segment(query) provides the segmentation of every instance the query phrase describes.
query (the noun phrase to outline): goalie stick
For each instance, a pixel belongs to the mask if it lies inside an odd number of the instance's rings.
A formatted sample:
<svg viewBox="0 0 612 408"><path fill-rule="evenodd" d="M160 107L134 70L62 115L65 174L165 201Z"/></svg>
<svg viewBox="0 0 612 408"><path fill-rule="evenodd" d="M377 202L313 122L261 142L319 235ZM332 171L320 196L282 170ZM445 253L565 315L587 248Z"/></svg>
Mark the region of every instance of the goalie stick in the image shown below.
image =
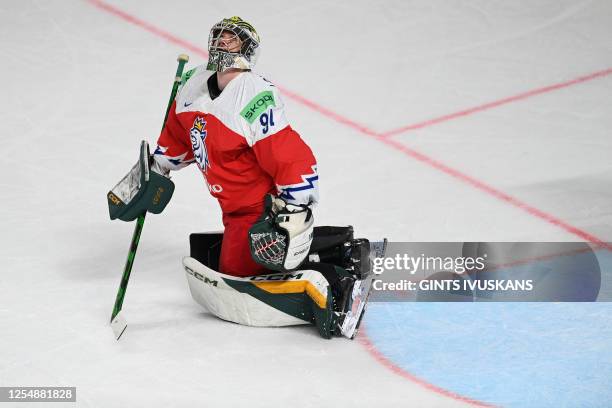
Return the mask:
<svg viewBox="0 0 612 408"><path fill-rule="evenodd" d="M125 331L128 323L121 312L134 260L144 223L146 211L138 217L133 234L127 259L116 298L110 321L110 325L113 330L116 340L119 340L122 335ZM178 88L180 84L184 67L190 58L185 54L180 54L177 59L178 65L174 80L170 97L162 126L162 130L165 125L172 103L175 99Z"/></svg>

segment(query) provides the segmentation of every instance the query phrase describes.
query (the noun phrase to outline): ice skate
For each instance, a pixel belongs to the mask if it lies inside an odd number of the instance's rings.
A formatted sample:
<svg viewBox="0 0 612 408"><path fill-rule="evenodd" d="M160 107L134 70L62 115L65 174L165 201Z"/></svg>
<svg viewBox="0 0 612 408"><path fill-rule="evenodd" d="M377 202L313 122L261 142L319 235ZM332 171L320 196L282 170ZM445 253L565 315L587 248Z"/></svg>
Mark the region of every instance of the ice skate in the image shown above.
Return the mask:
<svg viewBox="0 0 612 408"><path fill-rule="evenodd" d="M387 241L370 243L367 239L364 239L350 241L349 263L351 264L346 268L354 276L346 279L346 287L344 297L337 312L337 334L352 339L356 336L362 319L366 309L368 300L371 293L374 276L372 272L372 267L373 259L384 256Z"/></svg>

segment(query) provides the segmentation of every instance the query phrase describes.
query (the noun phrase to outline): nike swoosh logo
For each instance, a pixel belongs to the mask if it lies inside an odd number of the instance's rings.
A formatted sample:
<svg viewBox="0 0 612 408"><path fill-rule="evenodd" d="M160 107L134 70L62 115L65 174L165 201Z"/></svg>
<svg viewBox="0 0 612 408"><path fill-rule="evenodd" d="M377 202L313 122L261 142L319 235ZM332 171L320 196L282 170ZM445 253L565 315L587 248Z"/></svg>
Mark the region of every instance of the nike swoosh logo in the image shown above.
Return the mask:
<svg viewBox="0 0 612 408"><path fill-rule="evenodd" d="M193 103L194 102L190 103L185 102L184 105L184 107L187 107L193 104Z"/></svg>

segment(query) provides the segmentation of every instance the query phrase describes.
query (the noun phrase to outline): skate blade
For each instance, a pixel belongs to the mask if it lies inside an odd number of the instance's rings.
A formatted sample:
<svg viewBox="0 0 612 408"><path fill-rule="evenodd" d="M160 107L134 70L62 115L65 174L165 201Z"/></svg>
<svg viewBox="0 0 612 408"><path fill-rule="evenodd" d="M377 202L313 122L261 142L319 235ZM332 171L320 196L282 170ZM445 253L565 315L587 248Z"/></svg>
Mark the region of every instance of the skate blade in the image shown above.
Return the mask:
<svg viewBox="0 0 612 408"><path fill-rule="evenodd" d="M350 339L354 339L357 333L362 317L365 312L373 281L372 277L363 281L358 281L356 282L351 295L352 301L351 310L347 311L340 327L340 334Z"/></svg>
<svg viewBox="0 0 612 408"><path fill-rule="evenodd" d="M125 331L127 327L127 322L122 313L120 311L111 322L110 324L115 336L116 340L119 340Z"/></svg>
<svg viewBox="0 0 612 408"><path fill-rule="evenodd" d="M388 242L387 238L383 238L383 240L381 241L374 242L370 242L370 253L372 260L376 258L381 258L385 256Z"/></svg>

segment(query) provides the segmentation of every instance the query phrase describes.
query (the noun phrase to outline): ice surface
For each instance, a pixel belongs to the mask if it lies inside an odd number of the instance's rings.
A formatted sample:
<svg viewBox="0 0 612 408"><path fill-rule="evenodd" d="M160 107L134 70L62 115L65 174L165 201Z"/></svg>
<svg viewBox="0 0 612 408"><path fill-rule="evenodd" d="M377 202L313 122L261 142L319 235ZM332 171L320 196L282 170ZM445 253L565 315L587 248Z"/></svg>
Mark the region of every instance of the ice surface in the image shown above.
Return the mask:
<svg viewBox="0 0 612 408"><path fill-rule="evenodd" d="M77 386L78 407L175 406L394 406L444 407L470 404L411 381L380 363L359 340L321 340L313 328L258 329L234 325L212 318L190 299L180 260L187 253L189 232L221 229L220 210L194 167L175 173L176 193L163 215L147 217L124 307L129 326L119 343L115 341L108 322L134 225L109 221L105 193L127 172L137 157L139 141L156 142L179 52L191 54L190 67L204 62L204 56L83 1L4 1L0 6L1 89L0 124L2 188L0 302L0 386L52 385ZM130 16L204 49L209 27L223 16L240 15L254 24L263 39L259 70L280 86L377 132L385 132L612 68L612 3L604 1L490 1L288 2L150 2L132 0L111 2ZM612 241L612 91L612 74L393 136L393 140L515 197L599 239ZM352 224L360 236L408 241L581 240L579 236L511 204L402 151L321 114L291 98L287 98L289 120L312 147L318 159L321 178L321 202L316 212L317 224ZM410 359L411 345L398 340L391 348ZM446 323L441 320L434 336L443 337ZM609 340L596 351L610 356Z"/></svg>

